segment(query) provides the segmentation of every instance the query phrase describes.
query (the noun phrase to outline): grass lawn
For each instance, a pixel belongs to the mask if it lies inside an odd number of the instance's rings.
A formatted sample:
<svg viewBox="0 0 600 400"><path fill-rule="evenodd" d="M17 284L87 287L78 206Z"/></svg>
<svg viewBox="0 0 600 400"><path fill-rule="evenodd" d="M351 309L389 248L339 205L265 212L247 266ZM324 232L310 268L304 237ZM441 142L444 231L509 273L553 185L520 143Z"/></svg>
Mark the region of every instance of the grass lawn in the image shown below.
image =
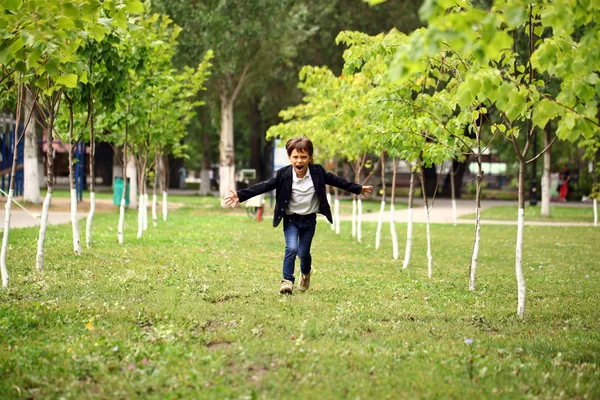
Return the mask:
<svg viewBox="0 0 600 400"><path fill-rule="evenodd" d="M338 236L320 219L313 245L314 272L310 291L282 296L278 294L283 244L282 228L273 229L268 215L262 224L242 216L244 210L219 210L215 199L170 198L188 205L169 214L169 221L147 231L142 239L136 239L136 213L126 213L125 246L119 247L116 239L117 211L95 216L95 248L78 257L72 254L70 226L50 226L47 240L45 273L34 272L37 228L11 230L7 264L11 275L10 288L0 293L0 398L204 398L211 399L268 398L363 398L598 398L600 391L600 299L599 230L589 227L526 227L523 257L528 293L525 320L516 318L517 296L514 269L516 226L483 226L476 292L468 292L468 268L474 231L472 226L432 225L434 277L427 279L425 225L414 226L413 255L409 269L401 270L401 261L392 261L389 228L383 230L384 249L374 250L375 223L363 224L364 244L354 242L350 234L350 222L342 222L342 234ZM404 246L406 224L397 224L401 250Z"/></svg>
<svg viewBox="0 0 600 400"><path fill-rule="evenodd" d="M526 205L524 210L525 212L525 221L538 221L561 222L584 222L593 223L593 209L590 207L551 206L549 218L540 216L541 206L532 206ZM486 209L481 212L481 219L494 220L517 221L518 206L497 206ZM463 219L475 219L477 215L473 214L464 215L459 218Z"/></svg>

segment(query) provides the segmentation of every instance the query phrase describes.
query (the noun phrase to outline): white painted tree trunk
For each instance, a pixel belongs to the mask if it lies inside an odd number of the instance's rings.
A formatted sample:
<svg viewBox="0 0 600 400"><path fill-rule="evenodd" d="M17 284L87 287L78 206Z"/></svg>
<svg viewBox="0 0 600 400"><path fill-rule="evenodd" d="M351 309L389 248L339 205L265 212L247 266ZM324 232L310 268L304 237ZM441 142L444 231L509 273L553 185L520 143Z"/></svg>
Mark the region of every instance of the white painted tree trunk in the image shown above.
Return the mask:
<svg viewBox="0 0 600 400"><path fill-rule="evenodd" d="M334 201L334 213L335 233L339 235L341 231L340 224L340 203L339 199L336 198Z"/></svg>
<svg viewBox="0 0 600 400"><path fill-rule="evenodd" d="M156 193L153 193L152 204L152 214L153 226L156 227L157 227L157 218L158 220L157 213L157 197Z"/></svg>
<svg viewBox="0 0 600 400"><path fill-rule="evenodd" d="M457 215L456 200L454 199L452 199L452 207L453 225L456 226L457 224Z"/></svg>
<svg viewBox="0 0 600 400"><path fill-rule="evenodd" d="M516 274L518 286L518 313L519 317L523 318L525 309L526 288L523 271L522 264L522 251L523 247L524 227L524 208L519 208L518 213L518 229L517 233L516 254Z"/></svg>
<svg viewBox="0 0 600 400"><path fill-rule="evenodd" d="M210 192L210 172L208 169L204 168L201 171L200 175L201 181L199 189L199 195L204 196L208 195Z"/></svg>
<svg viewBox="0 0 600 400"><path fill-rule="evenodd" d="M227 99L223 94L221 97L221 122L220 143L219 147L220 151L220 161L219 172L220 184L219 188L222 208L227 208L224 198L229 195L230 190L236 191L235 176L234 151L233 118L234 114L233 107L233 99Z"/></svg>
<svg viewBox="0 0 600 400"><path fill-rule="evenodd" d="M0 267L1 272L2 284L3 288L7 288L9 281L8 271L6 262L8 247L8 242L10 230L11 214L12 205L14 193L14 189L9 189L8 197L5 206L5 217L3 235L1 252Z"/></svg>
<svg viewBox="0 0 600 400"><path fill-rule="evenodd" d="M362 242L362 200L359 198L357 201L358 212L357 215L357 240L358 242Z"/></svg>
<svg viewBox="0 0 600 400"><path fill-rule="evenodd" d="M29 90L25 90L26 96L25 116L24 120L29 122L25 128L24 141L24 160L23 164L24 172L23 200L35 204L41 203L38 161L37 144L38 143L35 119L30 117L34 107L34 99L32 94Z"/></svg>
<svg viewBox="0 0 600 400"><path fill-rule="evenodd" d="M478 206L476 209L476 226L475 241L472 256L471 262L470 277L469 290L474 292L475 288L476 276L476 271L478 259L478 254L480 242L480 212L481 210Z"/></svg>
<svg viewBox="0 0 600 400"><path fill-rule="evenodd" d="M354 197L356 196L353 196L352 205L352 237L356 237L357 226L356 225L357 205L356 200Z"/></svg>
<svg viewBox="0 0 600 400"><path fill-rule="evenodd" d="M70 213L72 228L72 233L73 249L75 254L81 255L82 251L80 235L78 215L77 208L77 194L76 189L70 189Z"/></svg>
<svg viewBox="0 0 600 400"><path fill-rule="evenodd" d="M131 156L127 156L129 157L127 161L126 175L129 180L130 191L129 206L130 209L138 209L137 193L139 192L138 185L138 177L135 157Z"/></svg>
<svg viewBox="0 0 600 400"><path fill-rule="evenodd" d="M426 216L426 226L427 244L427 248L428 270L428 277L431 278L432 276L432 255L431 244L430 225L430 221L429 210L427 206L424 207L425 210Z"/></svg>
<svg viewBox="0 0 600 400"><path fill-rule="evenodd" d="M168 202L167 204L168 196L167 191L163 191L163 195L162 208L163 221L165 222L167 221L168 211Z"/></svg>
<svg viewBox="0 0 600 400"><path fill-rule="evenodd" d="M598 216L597 203L597 199L593 199L593 206L594 222L594 226L597 227L598 223Z"/></svg>
<svg viewBox="0 0 600 400"><path fill-rule="evenodd" d="M92 232L93 220L93 216L94 218L96 204L95 203L95 192L90 192L90 207L86 221L86 244L87 248L92 248L93 244Z"/></svg>
<svg viewBox="0 0 600 400"><path fill-rule="evenodd" d="M336 217L334 211L332 217L333 223L329 225L332 231L335 231L335 219ZM327 195L327 199L329 204L331 205L332 203L332 198L331 193L328 192Z"/></svg>
<svg viewBox="0 0 600 400"><path fill-rule="evenodd" d="M126 200L122 197L120 204L120 213L118 227L118 242L121 246L122 245L124 241L124 222L125 212Z"/></svg>
<svg viewBox="0 0 600 400"><path fill-rule="evenodd" d="M411 206L407 211L407 237L405 253L403 264L404 269L408 267L410 260L411 256L412 242L413 217L413 209Z"/></svg>
<svg viewBox="0 0 600 400"><path fill-rule="evenodd" d="M143 228L145 232L148 228L148 212L149 198L147 193L144 193L143 200L144 198L143 217Z"/></svg>
<svg viewBox="0 0 600 400"><path fill-rule="evenodd" d="M144 195L142 194L139 195L138 216L138 227L137 238L141 238L143 234L144 229L143 228L143 221Z"/></svg>
<svg viewBox="0 0 600 400"><path fill-rule="evenodd" d="M376 249L380 249L381 239L381 233L383 222L383 217L385 209L385 201L383 200L382 199L380 207L380 211L378 219L378 223L376 231Z"/></svg>
<svg viewBox="0 0 600 400"><path fill-rule="evenodd" d="M44 270L44 260L45 242L48 223L48 217L50 204L52 196L52 189L50 188L47 192L42 208L41 223L39 232L38 243L36 258L36 266L37 270L42 271Z"/></svg>
<svg viewBox="0 0 600 400"><path fill-rule="evenodd" d="M392 240L393 250L393 260L397 260L399 257L398 238L395 226L395 207L393 203L390 206L390 231Z"/></svg>

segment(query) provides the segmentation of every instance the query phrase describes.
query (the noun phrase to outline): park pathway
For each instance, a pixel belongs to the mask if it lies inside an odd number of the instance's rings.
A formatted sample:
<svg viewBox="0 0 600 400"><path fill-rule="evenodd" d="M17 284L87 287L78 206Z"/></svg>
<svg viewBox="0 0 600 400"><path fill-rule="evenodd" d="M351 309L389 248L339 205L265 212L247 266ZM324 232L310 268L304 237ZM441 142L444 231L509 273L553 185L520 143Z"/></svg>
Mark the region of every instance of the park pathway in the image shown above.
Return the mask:
<svg viewBox="0 0 600 400"><path fill-rule="evenodd" d="M430 223L452 224L452 210L451 199L436 199L430 213ZM591 204L574 202L564 204L552 203L553 206L581 207L590 208L590 222L565 222L525 221L525 225L548 226L593 226ZM11 227L16 228L39 226L39 218L35 218L15 205L12 210ZM461 216L475 213L474 200L457 200L457 224L475 224L475 219L460 219ZM61 210L51 210L49 214L49 222L53 225L57 224L70 223L70 212ZM426 218L424 208L421 201L414 201L413 222L418 223L426 223ZM482 210L497 206L517 206L517 201L486 200L481 202ZM482 225L517 225L517 219L516 214L514 220L505 221L499 220L481 220ZM407 209L397 209L395 213L395 221L399 223L407 222ZM377 222L379 214L378 212L363 213L363 222ZM4 215L5 211L3 205L0 203L0 231L3 230ZM87 214L87 207L81 207L78 215L80 219L85 218ZM385 211L384 216L384 222L389 221L389 211ZM112 206L109 201L102 201L107 209ZM343 215L342 220L351 220L351 215ZM31 212L35 215L41 212L34 208ZM268 208L266 212L272 212Z"/></svg>
<svg viewBox="0 0 600 400"><path fill-rule="evenodd" d="M450 199L436 199L430 212L430 223L452 224L452 204ZM573 222L529 221L525 220L525 225L548 226L593 226L593 216L591 208L591 203L552 203L552 206L583 207L590 208L590 222ZM460 219L461 216L475 214L475 200L457 200L457 224L475 224L475 219ZM426 216L422 201L414 200L413 218L413 222L418 223L426 223ZM518 201L486 200L481 201L481 209L484 210L491 207L502 206L516 206ZM515 217L513 221L491 220L481 220L481 225L517 225L517 216L515 211ZM400 223L407 222L408 218L408 213L407 209L396 209L394 215L394 221ZM378 222L379 212L363 213L363 221L367 222ZM390 212L385 210L383 219L385 222L389 221ZM351 220L351 215L345 215L340 219L345 220ZM389 203L385 206L389 210Z"/></svg>

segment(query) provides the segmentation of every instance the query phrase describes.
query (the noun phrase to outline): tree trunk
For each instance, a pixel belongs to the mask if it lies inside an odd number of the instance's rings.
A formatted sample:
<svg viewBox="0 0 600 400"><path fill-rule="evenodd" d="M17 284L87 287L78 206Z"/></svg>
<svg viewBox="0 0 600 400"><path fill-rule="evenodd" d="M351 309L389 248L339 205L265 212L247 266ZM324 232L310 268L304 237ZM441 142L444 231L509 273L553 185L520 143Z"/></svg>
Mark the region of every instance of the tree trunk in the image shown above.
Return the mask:
<svg viewBox="0 0 600 400"><path fill-rule="evenodd" d="M201 180L199 192L200 196L207 196L212 190L211 186L210 173L212 169L211 150L211 132L208 126L210 122L209 119L208 111L204 109L203 115L202 138L203 145L202 149Z"/></svg>
<svg viewBox="0 0 600 400"><path fill-rule="evenodd" d="M90 182L89 186L90 196L90 207L86 222L86 244L87 248L91 248L93 243L92 234L93 219L95 212L95 181L96 177L95 172L95 153L96 147L95 142L94 119L94 110L93 99L90 92L90 96L88 108L88 116L90 127L90 151L89 160ZM84 154L85 152L85 146L84 148Z"/></svg>
<svg viewBox="0 0 600 400"><path fill-rule="evenodd" d="M518 286L518 308L517 313L520 318L524 317L526 293L526 286L523 273L522 262L523 241L524 233L524 205L525 201L524 190L526 166L525 160L521 158L520 163L518 186L518 224L516 248L516 274Z"/></svg>
<svg viewBox="0 0 600 400"><path fill-rule="evenodd" d="M425 184L424 171L422 166L422 162L423 161L419 160L419 168L421 181L421 185L424 203L424 208L426 216L426 225L427 247L428 271L428 277L431 278L432 276L432 262L431 239L430 231L429 210L428 201L426 189Z"/></svg>
<svg viewBox="0 0 600 400"><path fill-rule="evenodd" d="M551 172L551 151L549 150L544 153L543 159L544 161L543 172L541 182L541 190L542 194L541 203L541 216L549 218L551 216L550 203ZM546 148L550 142L551 130L551 126L549 122L544 129L544 148Z"/></svg>
<svg viewBox="0 0 600 400"><path fill-rule="evenodd" d="M56 112L55 108L56 104L53 98L50 98L49 101L47 135L47 150L46 157L47 161L46 165L47 169L46 177L47 189L47 193L43 203L41 221L38 239L38 244L36 256L36 268L41 272L44 268L44 264L45 242L48 223L48 217L49 209L53 192L54 177L53 174L53 137L54 121ZM58 96L63 95L59 90Z"/></svg>
<svg viewBox="0 0 600 400"><path fill-rule="evenodd" d="M409 264L411 256L412 241L413 213L414 191L414 174L411 167L411 174L410 181L408 202L407 219L407 239L404 259L403 264L403 268L407 268Z"/></svg>
<svg viewBox="0 0 600 400"><path fill-rule="evenodd" d="M73 109L72 102L68 100L69 121L68 142L68 161L70 196L70 210L72 229L72 233L73 249L75 254L81 255L82 250L81 246L79 226L77 196L75 180L74 165L74 159L73 154L75 146L74 147L73 126Z"/></svg>
<svg viewBox="0 0 600 400"><path fill-rule="evenodd" d="M452 166L453 176L449 179L445 180L442 190L444 194L450 193L454 193L454 198L459 199L461 198L462 185L464 173L466 170L469 161L459 162L453 159Z"/></svg>
<svg viewBox="0 0 600 400"><path fill-rule="evenodd" d="M393 170L392 179L392 183L390 205L390 231L392 240L393 252L393 259L396 260L399 258L398 239L396 230L395 225L395 192L396 188L397 168L397 158L393 156L392 161L392 166Z"/></svg>
<svg viewBox="0 0 600 400"><path fill-rule="evenodd" d="M233 118L234 114L233 109L233 99L229 99L223 94L221 97L221 115L220 152L220 160L219 173L220 183L219 187L221 202L221 207L226 208L224 197L229 195L229 191L236 191L235 172Z"/></svg>
<svg viewBox="0 0 600 400"><path fill-rule="evenodd" d="M25 99L26 105L24 109L24 120L29 122L25 128L24 147L24 183L23 200L35 204L41 204L39 179L38 158L38 153L37 148L38 144L37 125L34 118L31 114L35 113L35 101L33 93L29 90L25 90Z"/></svg>
<svg viewBox="0 0 600 400"><path fill-rule="evenodd" d="M385 208L386 189L385 180L385 153L381 153L381 174L382 190L382 194L380 210L376 232L376 249L380 249L381 235L381 231L383 223L383 219Z"/></svg>
<svg viewBox="0 0 600 400"><path fill-rule="evenodd" d="M167 192L168 186L167 182L168 158L165 154L160 158L161 168L161 184L163 201L162 202L162 209L163 221L166 222L168 215L168 196Z"/></svg>
<svg viewBox="0 0 600 400"><path fill-rule="evenodd" d="M250 143L251 151L250 155L249 168L256 170L256 177L254 180L250 180L250 185L263 181L265 177L265 173L264 163L265 157L263 157L263 142L265 134L262 128L261 112L259 107L260 99L255 99L251 100L250 109L250 121L252 128Z"/></svg>
<svg viewBox="0 0 600 400"><path fill-rule="evenodd" d="M153 226L157 228L157 218L158 220L157 211L157 188L159 184L160 176L160 162L161 156L157 153L155 157L154 174L153 186L152 205L152 216Z"/></svg>
<svg viewBox="0 0 600 400"><path fill-rule="evenodd" d="M119 218L117 236L118 234L118 243L123 246L124 238L124 222L126 201L126 197L128 182L127 176L128 158L127 152L128 136L129 130L127 122L125 128L125 136L123 148L123 164L122 168L123 184L123 190L121 199L120 204L120 211ZM131 192L130 195L131 198Z"/></svg>
<svg viewBox="0 0 600 400"><path fill-rule="evenodd" d="M476 160L478 167L478 173L476 183L476 214L475 235L475 239L471 261L470 270L470 274L469 291L475 291L476 272L480 242L480 222L481 200L481 188L484 177L483 176L482 161L481 146L480 129L481 123L476 127L477 131L477 151Z"/></svg>
<svg viewBox="0 0 600 400"><path fill-rule="evenodd" d="M2 280L2 285L5 290L8 286L9 282L8 268L7 267L6 261L8 249L8 243L10 231L11 216L11 212L16 182L16 176L18 156L19 131L20 127L21 112L23 101L23 87L21 84L19 79L17 86L17 106L14 130L13 151L13 155L9 185L9 191L7 201L5 205L5 217L2 244L0 256L0 272Z"/></svg>

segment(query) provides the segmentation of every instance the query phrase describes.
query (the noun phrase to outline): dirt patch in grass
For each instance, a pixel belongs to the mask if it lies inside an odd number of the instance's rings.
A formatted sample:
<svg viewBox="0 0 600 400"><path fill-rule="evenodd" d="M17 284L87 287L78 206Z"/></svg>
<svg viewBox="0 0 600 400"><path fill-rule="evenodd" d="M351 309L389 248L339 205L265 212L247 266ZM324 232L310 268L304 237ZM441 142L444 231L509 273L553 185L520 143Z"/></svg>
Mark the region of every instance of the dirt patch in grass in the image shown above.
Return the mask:
<svg viewBox="0 0 600 400"><path fill-rule="evenodd" d="M206 345L207 348L210 349L219 349L227 347L231 345L231 343L230 342L217 340L218 341L211 342Z"/></svg>

